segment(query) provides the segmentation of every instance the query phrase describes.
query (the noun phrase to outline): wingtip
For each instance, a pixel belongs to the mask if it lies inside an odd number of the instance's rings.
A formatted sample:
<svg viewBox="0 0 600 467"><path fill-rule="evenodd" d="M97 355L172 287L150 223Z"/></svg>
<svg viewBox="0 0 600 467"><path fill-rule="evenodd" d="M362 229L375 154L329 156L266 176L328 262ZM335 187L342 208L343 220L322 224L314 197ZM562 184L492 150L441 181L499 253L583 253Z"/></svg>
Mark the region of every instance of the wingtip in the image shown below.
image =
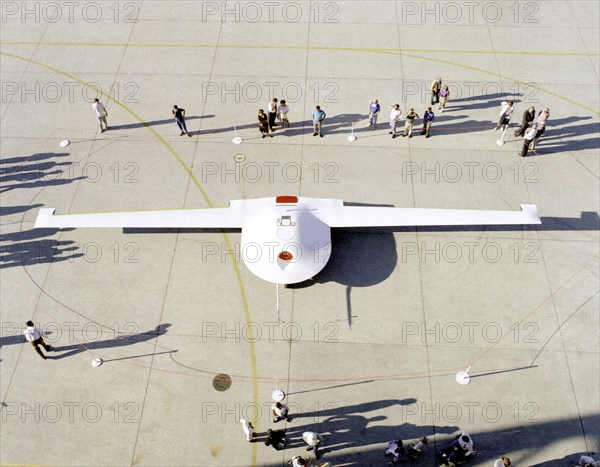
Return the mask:
<svg viewBox="0 0 600 467"><path fill-rule="evenodd" d="M56 208L41 208L38 213L34 226L34 228L44 228L52 226L51 220Z"/></svg>
<svg viewBox="0 0 600 467"><path fill-rule="evenodd" d="M532 225L533 224L540 224L542 223L541 219L537 210L537 206L533 204L523 204L521 205L520 206L522 211L527 214L530 219Z"/></svg>

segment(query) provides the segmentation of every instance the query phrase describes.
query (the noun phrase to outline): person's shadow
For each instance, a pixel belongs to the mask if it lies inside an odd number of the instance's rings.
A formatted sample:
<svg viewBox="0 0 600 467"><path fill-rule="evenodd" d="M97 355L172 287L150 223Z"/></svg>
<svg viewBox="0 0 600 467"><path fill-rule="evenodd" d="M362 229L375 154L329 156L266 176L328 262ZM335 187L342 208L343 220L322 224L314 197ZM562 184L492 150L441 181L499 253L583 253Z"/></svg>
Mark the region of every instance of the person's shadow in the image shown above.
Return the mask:
<svg viewBox="0 0 600 467"><path fill-rule="evenodd" d="M118 130L123 130L139 128L148 127L171 124L176 125L175 120L173 117L164 119L144 122L116 125L109 126L111 131ZM185 119L186 124L190 121L200 119L213 118L215 115L204 115L200 116L186 116ZM190 132L191 135L194 132Z"/></svg>
<svg viewBox="0 0 600 467"><path fill-rule="evenodd" d="M585 452L581 453L575 453L564 457L560 459L555 459L547 461L540 463L534 464L530 467L546 467L567 466L569 467L574 465L579 466L578 462L580 457L584 455L589 456L589 454Z"/></svg>
<svg viewBox="0 0 600 467"><path fill-rule="evenodd" d="M382 456L382 452L376 449L363 449L357 452L338 453L338 451L350 448L365 448L374 447L393 439L411 440L424 436L432 436L431 426L420 426L406 422L399 425L380 425L388 417L381 415L376 415L371 417L355 414L341 414L336 416L330 416L321 423L317 423L301 426L290 425L285 431L289 441L285 449L303 448L307 446L302 437L303 432L310 431L321 434L324 440L319 449L320 456L335 455L336 461L345 462L358 461L358 465L377 465ZM459 427L453 426L436 426L435 434L450 434L455 432Z"/></svg>
<svg viewBox="0 0 600 467"><path fill-rule="evenodd" d="M126 336L120 336L116 339L112 339L64 346L52 346L52 352L68 352L58 355L48 355L48 358L57 360L65 358L87 351L92 351L100 349L128 346L151 340L167 332L167 329L172 325L169 323L165 323L157 326L154 330Z"/></svg>
<svg viewBox="0 0 600 467"><path fill-rule="evenodd" d="M38 264L52 263L69 260L83 256L78 246L74 241L59 240L43 237L49 237L55 234L59 230L55 229L40 228L23 231L7 233L0 235L0 269L19 266L27 266Z"/></svg>

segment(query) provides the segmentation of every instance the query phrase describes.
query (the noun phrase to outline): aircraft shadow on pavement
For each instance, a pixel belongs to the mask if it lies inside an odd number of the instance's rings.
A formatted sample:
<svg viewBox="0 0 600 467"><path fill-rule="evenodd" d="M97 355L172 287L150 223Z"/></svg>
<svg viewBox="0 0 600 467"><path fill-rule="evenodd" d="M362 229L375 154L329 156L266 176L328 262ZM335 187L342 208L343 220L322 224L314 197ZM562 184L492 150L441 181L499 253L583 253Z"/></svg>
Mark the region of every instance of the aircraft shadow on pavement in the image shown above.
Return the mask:
<svg viewBox="0 0 600 467"><path fill-rule="evenodd" d="M379 227L374 228L332 229L332 240L331 257L324 269L311 280L286 286L292 289L300 289L323 283L334 282L346 285L346 302L348 327L352 327L353 317L351 294L352 287L368 287L382 282L389 277L397 266L398 256L394 233L434 232L474 232L537 231L600 231L600 218L596 212L583 212L579 218L542 217L542 225L473 226ZM346 203L346 205L369 206L361 203Z"/></svg>
<svg viewBox="0 0 600 467"><path fill-rule="evenodd" d="M331 238L332 243L331 250L331 256L325 268L312 279L300 283L286 285L291 289L300 289L329 282L336 282L346 286L347 323L351 329L353 318L351 294L352 287L368 287L382 282L389 277L396 267L397 259L397 251L395 237L390 233L371 233L351 232L340 229L332 229Z"/></svg>
<svg viewBox="0 0 600 467"><path fill-rule="evenodd" d="M77 354L87 351L92 351L102 349L129 346L152 340L166 333L171 324L169 323L164 323L149 331L106 340L87 342L83 343L63 346L53 346L53 352L46 355L50 359L57 360L70 357ZM126 358L117 358L113 360L121 360ZM67 352L57 355L56 352Z"/></svg>
<svg viewBox="0 0 600 467"><path fill-rule="evenodd" d="M371 233L349 231L344 229L332 229L332 238L331 256L328 263L322 271L310 281L302 284L309 285L313 282L319 283L336 282L351 287L367 287L375 285L387 279L395 269L397 262L397 251L395 238L392 234L375 232Z"/></svg>
<svg viewBox="0 0 600 467"><path fill-rule="evenodd" d="M286 286L291 289L299 289L329 282L336 282L346 286L346 297L347 319L349 327L351 328L353 319L351 293L352 287L369 287L382 282L390 276L396 267L397 261L397 251L395 239L393 233L365 232L356 232L346 229L332 229L331 236L331 256L325 268L311 280Z"/></svg>

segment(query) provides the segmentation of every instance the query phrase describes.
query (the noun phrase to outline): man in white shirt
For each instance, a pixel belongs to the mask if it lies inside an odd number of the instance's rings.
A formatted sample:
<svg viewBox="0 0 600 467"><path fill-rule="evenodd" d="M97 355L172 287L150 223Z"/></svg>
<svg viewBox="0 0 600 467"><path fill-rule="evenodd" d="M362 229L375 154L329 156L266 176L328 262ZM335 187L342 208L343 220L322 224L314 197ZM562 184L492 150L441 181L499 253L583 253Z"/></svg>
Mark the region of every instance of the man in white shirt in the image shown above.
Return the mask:
<svg viewBox="0 0 600 467"><path fill-rule="evenodd" d="M246 438L248 442L252 442L254 437L254 428L252 423L244 419L240 419L240 422L242 425L243 430L246 436Z"/></svg>
<svg viewBox="0 0 600 467"><path fill-rule="evenodd" d="M300 456L295 456L287 463L293 467L308 467L310 463L310 458L303 458Z"/></svg>
<svg viewBox="0 0 600 467"><path fill-rule="evenodd" d="M321 445L323 440L321 436L314 432L304 432L302 436L304 441L308 444L307 451L313 451L316 459L319 459L319 455L318 450L319 446Z"/></svg>
<svg viewBox="0 0 600 467"><path fill-rule="evenodd" d="M289 108L285 100L282 100L278 109L278 117L282 128L289 127L292 125L289 122L288 116Z"/></svg>
<svg viewBox="0 0 600 467"><path fill-rule="evenodd" d="M500 128L504 131L508 125L514 110L513 101L506 101L501 103L501 110L499 116L499 121L494 129L497 130Z"/></svg>
<svg viewBox="0 0 600 467"><path fill-rule="evenodd" d="M390 115L390 123L391 131L388 133L392 135L392 139L396 137L396 130L397 126L401 119L402 115L399 104L396 104L392 107L390 106L392 109Z"/></svg>
<svg viewBox="0 0 600 467"><path fill-rule="evenodd" d="M42 337L46 334L36 326L34 324L32 321L29 321L26 323L27 327L24 332L25 339L29 342L31 342L36 351L43 359L47 359L47 358L38 346L42 345L47 352L51 351L51 346L47 345Z"/></svg>
<svg viewBox="0 0 600 467"><path fill-rule="evenodd" d="M586 456L585 455L580 457L578 465L582 467L597 467L598 463L592 457Z"/></svg>
<svg viewBox="0 0 600 467"><path fill-rule="evenodd" d="M290 418L288 414L289 410L288 406L280 402L277 402L271 406L272 413L273 417L273 422L276 423L284 419L289 422Z"/></svg>
<svg viewBox="0 0 600 467"><path fill-rule="evenodd" d="M108 130L107 121L108 112L103 104L96 98L93 105L93 108L96 113L99 122L101 133L102 133Z"/></svg>

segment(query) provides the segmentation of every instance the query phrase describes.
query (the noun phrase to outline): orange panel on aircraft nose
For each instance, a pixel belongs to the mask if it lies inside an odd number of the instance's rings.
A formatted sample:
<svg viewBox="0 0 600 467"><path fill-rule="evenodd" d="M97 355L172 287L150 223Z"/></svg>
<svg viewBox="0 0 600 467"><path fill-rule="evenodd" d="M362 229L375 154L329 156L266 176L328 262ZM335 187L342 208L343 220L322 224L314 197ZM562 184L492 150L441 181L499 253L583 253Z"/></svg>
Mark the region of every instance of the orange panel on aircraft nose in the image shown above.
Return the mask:
<svg viewBox="0 0 600 467"><path fill-rule="evenodd" d="M298 198L295 196L280 196L276 197L276 203L279 204L295 204L298 202Z"/></svg>

